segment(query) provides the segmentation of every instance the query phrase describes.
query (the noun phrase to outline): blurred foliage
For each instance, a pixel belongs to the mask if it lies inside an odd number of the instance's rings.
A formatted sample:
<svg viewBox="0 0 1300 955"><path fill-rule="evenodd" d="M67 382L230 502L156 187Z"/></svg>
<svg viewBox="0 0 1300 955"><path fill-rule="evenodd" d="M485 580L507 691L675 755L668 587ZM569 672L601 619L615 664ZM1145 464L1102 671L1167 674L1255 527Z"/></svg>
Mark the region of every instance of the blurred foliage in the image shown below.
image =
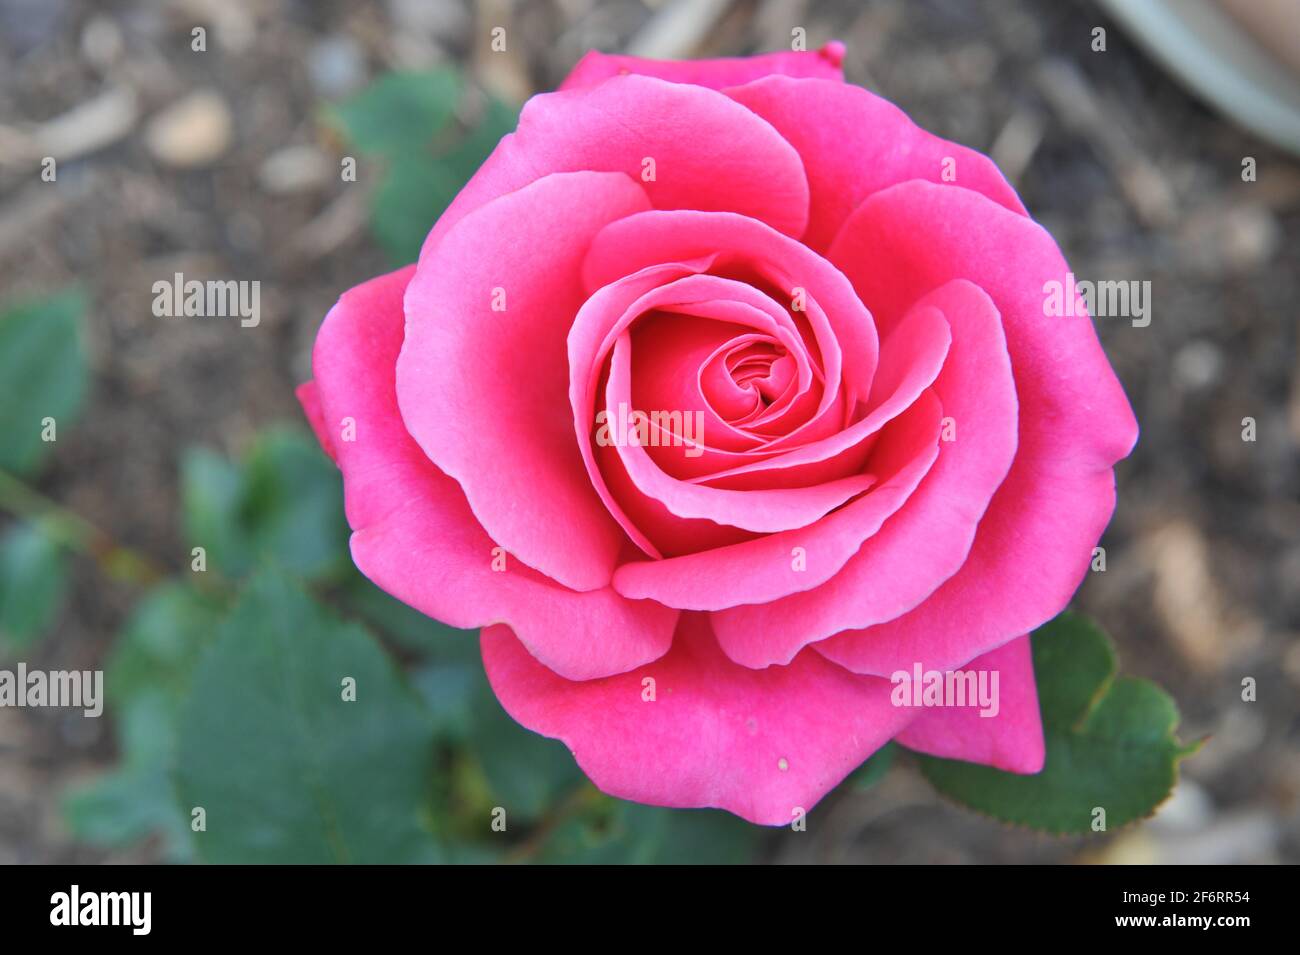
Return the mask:
<svg viewBox="0 0 1300 955"><path fill-rule="evenodd" d="M353 149L380 164L383 174L371 194L371 228L395 267L414 261L430 228L503 137L515 128L519 111L467 83L448 70L422 72L399 72L383 76L352 98L327 110L324 118Z"/></svg>
<svg viewBox="0 0 1300 955"><path fill-rule="evenodd" d="M51 295L0 308L0 384L3 388L0 412L0 504L22 485L8 471L24 476L38 471L64 431L73 424L84 402L89 376L84 341L85 296L78 288L70 288ZM68 562L59 537L49 521L32 516L0 530L0 654L24 650L40 638L53 622L67 592Z"/></svg>
<svg viewBox="0 0 1300 955"><path fill-rule="evenodd" d="M12 650L23 650L42 634L51 623L61 604L67 588L67 557L52 537L37 523L20 522L10 525L0 536L0 642Z"/></svg>
<svg viewBox="0 0 1300 955"><path fill-rule="evenodd" d="M206 449L190 449L183 457L181 467L183 522L189 547L203 547L209 567L230 578L241 578L256 566L269 561L307 579L339 578L349 565L346 546L347 529L343 511L342 481L335 467L319 450L314 439L300 431L278 428L261 433L241 462L235 464Z"/></svg>
<svg viewBox="0 0 1300 955"><path fill-rule="evenodd" d="M105 667L105 693L116 723L120 763L114 771L67 795L64 802L65 817L73 834L87 843L105 846L125 845L154 834L162 840L163 857L170 861L187 861L193 855L187 814L182 814L172 785L177 751L177 725L181 708L189 694L192 675L201 652L212 641L226 602L175 580L158 586L140 601L120 633Z"/></svg>
<svg viewBox="0 0 1300 955"><path fill-rule="evenodd" d="M661 864L734 864L752 861L759 830L742 820L718 810L667 810L626 802L606 799L595 803L588 812L565 819L551 835L538 860L550 863Z"/></svg>
<svg viewBox="0 0 1300 955"><path fill-rule="evenodd" d="M267 570L254 577L198 663L180 721L177 781L182 808L206 814L194 837L200 858L213 862L304 863L438 861L428 797L431 784L432 728L428 714L397 668L363 627L338 619L280 572Z"/></svg>
<svg viewBox="0 0 1300 955"><path fill-rule="evenodd" d="M433 139L453 117L463 86L459 76L451 70L387 73L347 101L336 106L328 115L341 129L349 141L364 153L388 157L413 154L428 148Z"/></svg>
<svg viewBox="0 0 1300 955"><path fill-rule="evenodd" d="M72 288L53 295L0 309L0 379L4 388L4 399L0 404L0 468L26 475L35 471L55 444L42 438L45 419L53 419L57 428L66 428L81 407L86 391L88 376L83 327L86 302L82 291Z"/></svg>
<svg viewBox="0 0 1300 955"><path fill-rule="evenodd" d="M384 592L355 570L349 561L349 572L338 591L338 602L352 615L371 622L396 644L411 653L449 655L465 659L477 666L477 634L473 631L458 630L428 617Z"/></svg>

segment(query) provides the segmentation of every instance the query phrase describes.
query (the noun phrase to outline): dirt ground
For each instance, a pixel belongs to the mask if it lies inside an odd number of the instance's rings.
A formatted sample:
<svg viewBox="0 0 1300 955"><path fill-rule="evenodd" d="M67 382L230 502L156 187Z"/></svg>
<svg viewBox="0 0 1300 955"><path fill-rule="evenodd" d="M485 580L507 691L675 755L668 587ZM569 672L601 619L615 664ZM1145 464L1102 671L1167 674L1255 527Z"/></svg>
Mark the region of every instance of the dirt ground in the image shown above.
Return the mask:
<svg viewBox="0 0 1300 955"><path fill-rule="evenodd" d="M683 55L725 55L788 48L792 27L804 27L810 48L835 37L847 43L846 75L899 104L927 129L994 155L1081 277L1150 280L1155 308L1149 327L1099 318L1099 333L1135 408L1143 433L1134 455L1118 467L1119 508L1105 539L1107 571L1090 575L1075 602L1115 636L1124 670L1159 681L1183 709L1183 738L1212 737L1186 766L1178 793L1154 823L1093 840L1063 840L1007 829L944 803L905 765L869 793L841 793L806 838L773 840L774 861L1025 862L1078 860L1201 862L1300 862L1300 373L1296 345L1300 287L1300 163L1225 122L1165 75L1087 0L793 2L723 1ZM454 62L513 100L554 87L586 48L620 51L646 36L654 5L639 0L457 3L203 0L165 4L78 0L0 0L0 129L28 129L118 91L117 114L100 104L108 141L61 165L55 191L0 140L0 288L5 301L79 280L91 294L92 395L85 418L42 476L39 489L169 568L184 562L178 523L177 452L192 443L236 453L267 422L299 418L292 387L306 377L314 329L340 292L386 267L364 224L361 194L312 173L321 156L336 170L339 150L318 121L319 108L388 69ZM0 709L0 862L149 859L149 847L118 856L73 845L58 816L57 793L112 761L107 722L64 719L44 711ZM79 560L72 601L30 665L73 668L97 664L137 593ZM261 280L263 322L253 329L228 321L170 323L151 314L152 281L175 272ZM212 140L216 158L193 169L175 169L150 129L161 112L199 90L210 93L193 120ZM507 26L508 54L486 53L491 26ZM192 52L189 31L208 26L208 52ZM1258 182L1241 182L1242 157L1257 159ZM1241 701L1242 678L1258 680L1258 702ZM1107 52L1091 51L1091 30L1108 28ZM1257 420L1258 440L1242 441L1242 418Z"/></svg>

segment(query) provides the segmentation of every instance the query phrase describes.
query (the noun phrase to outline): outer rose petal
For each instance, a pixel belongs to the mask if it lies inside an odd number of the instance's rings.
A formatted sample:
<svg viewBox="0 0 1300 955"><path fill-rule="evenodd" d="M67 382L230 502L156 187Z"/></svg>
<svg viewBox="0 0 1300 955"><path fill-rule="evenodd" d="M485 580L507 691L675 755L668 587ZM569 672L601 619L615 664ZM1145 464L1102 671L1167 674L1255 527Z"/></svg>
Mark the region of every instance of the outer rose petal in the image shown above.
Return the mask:
<svg viewBox="0 0 1300 955"><path fill-rule="evenodd" d="M897 737L897 742L912 749L935 756L977 763L1014 773L1033 774L1042 770L1045 757L1045 744L1032 661L1030 639L1027 634L969 662L963 671L998 671L998 710L995 716L982 717L978 706L927 708Z"/></svg>
<svg viewBox="0 0 1300 955"><path fill-rule="evenodd" d="M596 87L536 95L525 104L516 131L506 136L443 214L424 242L420 257L424 259L458 220L483 204L549 174L574 171L622 172L641 183L655 208L730 211L753 217L788 235L800 235L807 225L808 187L802 163L794 148L763 119L717 91L641 76L618 76ZM650 182L642 179L646 157L654 159L656 176Z"/></svg>
<svg viewBox="0 0 1300 955"><path fill-rule="evenodd" d="M867 199L851 217L832 247L831 256L849 275L877 318L888 327L918 295L951 278L967 278L986 292L1001 313L1020 408L1017 456L983 517L969 555L960 569L913 611L866 630L855 644L852 666L860 672L888 673L919 660L935 670L956 666L1042 624L1062 610L1086 573L1092 550L1111 516L1115 500L1114 463L1128 454L1138 436L1136 420L1087 315L1061 318L1044 316L1045 283L1066 280L1068 268L1053 240L1041 227L975 193L916 181L890 188Z"/></svg>
<svg viewBox="0 0 1300 955"><path fill-rule="evenodd" d="M673 82L700 85L715 89L746 83L773 74L843 81L842 64L845 52L844 44L833 40L814 52L779 52L747 57L678 61L664 61L590 51L578 62L559 88L563 90L595 85L613 76L628 73L653 76Z"/></svg>
<svg viewBox="0 0 1300 955"><path fill-rule="evenodd" d="M705 614L684 613L670 652L658 661L628 674L580 683L567 682L537 663L504 626L484 630L481 641L485 666L492 687L508 713L527 728L565 742L586 774L605 792L621 798L670 807L720 807L758 824L788 825L797 806L806 810L916 716L916 711L891 705L889 681L855 676L808 651L788 665L755 672L731 663L715 645ZM643 697L645 679L654 679L655 701L647 702Z"/></svg>
<svg viewBox="0 0 1300 955"><path fill-rule="evenodd" d="M333 460L337 461L337 455L334 449L332 438L323 416L318 389L314 381L307 381L300 385L295 392L305 415L324 452Z"/></svg>
<svg viewBox="0 0 1300 955"><path fill-rule="evenodd" d="M355 420L356 440L334 442L334 453L343 473L348 520L353 528L352 551L357 567L380 587L428 615L463 629L508 622L531 652L557 672L578 680L622 672L661 656L668 648L678 614L651 602L626 600L608 589L576 594L509 560L503 573L491 570L493 542L475 520L458 485L432 465L406 431L397 406L394 369L403 338L403 296L415 266L365 282L344 295L323 322L313 351L314 386L303 390L307 402L318 400L322 441L346 416Z"/></svg>
<svg viewBox="0 0 1300 955"><path fill-rule="evenodd" d="M646 208L648 202L636 183L622 174L585 172L547 176L466 216L420 264L406 294L407 333L397 365L397 391L407 429L438 467L460 483L479 522L510 554L565 586L584 592L608 585L625 536L593 487L564 411L568 405L567 334L584 297L578 270L593 235L611 221ZM504 295L504 309L494 309L494 295Z"/></svg>
<svg viewBox="0 0 1300 955"><path fill-rule="evenodd" d="M950 167L953 185L978 192L1016 213L1027 214L1019 198L993 162L979 152L941 138L915 125L900 108L856 85L774 75L724 92L770 122L798 150L808 175L811 197L809 224L802 240L813 249L825 251L846 219L864 198L882 189L914 178L940 183Z"/></svg>

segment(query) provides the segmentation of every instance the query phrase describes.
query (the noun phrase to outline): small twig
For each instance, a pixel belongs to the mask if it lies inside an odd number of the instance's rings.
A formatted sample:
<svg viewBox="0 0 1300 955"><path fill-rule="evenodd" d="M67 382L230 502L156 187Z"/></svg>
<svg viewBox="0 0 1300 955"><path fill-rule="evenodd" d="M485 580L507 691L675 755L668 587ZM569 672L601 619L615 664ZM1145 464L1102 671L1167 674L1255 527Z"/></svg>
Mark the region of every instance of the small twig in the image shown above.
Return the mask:
<svg viewBox="0 0 1300 955"><path fill-rule="evenodd" d="M0 127L0 140L7 146L0 154L0 165L24 168L38 164L45 157L51 157L62 163L93 153L112 145L127 136L135 126L139 115L138 97L130 87L116 87L108 90L65 113L36 126L25 129Z"/></svg>
<svg viewBox="0 0 1300 955"><path fill-rule="evenodd" d="M632 55L656 59L672 59L685 57L694 52L731 5L731 0L675 0L660 9L629 42L627 52Z"/></svg>
<svg viewBox="0 0 1300 955"><path fill-rule="evenodd" d="M141 586L151 585L166 576L168 571L147 555L119 544L108 534L79 515L36 491L6 471L0 469L0 508L24 519L40 521L47 533L63 546L90 557L107 576Z"/></svg>

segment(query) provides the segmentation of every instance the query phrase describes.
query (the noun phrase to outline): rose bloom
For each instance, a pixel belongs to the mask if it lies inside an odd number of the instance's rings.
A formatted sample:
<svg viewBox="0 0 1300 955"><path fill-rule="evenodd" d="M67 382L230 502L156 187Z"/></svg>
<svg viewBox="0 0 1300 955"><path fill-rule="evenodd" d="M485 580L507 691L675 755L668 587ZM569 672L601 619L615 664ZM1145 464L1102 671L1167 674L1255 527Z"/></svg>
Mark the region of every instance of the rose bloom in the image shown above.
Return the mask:
<svg viewBox="0 0 1300 955"><path fill-rule="evenodd" d="M524 727L563 741L597 787L617 797L671 807L720 807L759 824L789 824L885 743L1025 774L1042 769L1044 744L1027 633L1065 608L1115 507L1114 463L1134 446L1137 424L1087 315L1045 316L1045 285L1069 271L1058 248L987 157L918 129L898 108L841 78L843 47L689 63L588 54L556 93L540 94L430 231L417 263L349 290L323 321L300 399L324 447L342 469L355 565L380 587L431 617L480 633L484 668L501 705ZM890 677L922 671L992 671L999 677L996 717L974 705L918 706Z"/></svg>

